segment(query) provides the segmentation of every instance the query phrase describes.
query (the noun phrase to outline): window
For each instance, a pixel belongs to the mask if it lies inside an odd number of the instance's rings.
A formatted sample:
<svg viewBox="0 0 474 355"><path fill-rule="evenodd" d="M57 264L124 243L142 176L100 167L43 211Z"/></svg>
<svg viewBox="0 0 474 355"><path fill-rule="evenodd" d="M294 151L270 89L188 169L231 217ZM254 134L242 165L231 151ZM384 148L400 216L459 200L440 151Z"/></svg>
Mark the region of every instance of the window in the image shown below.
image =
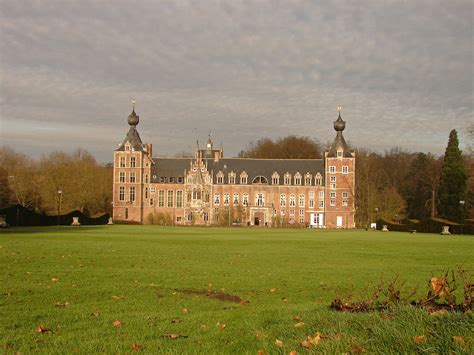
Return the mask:
<svg viewBox="0 0 474 355"><path fill-rule="evenodd" d="M291 206L295 206L295 194L290 194L290 198L289 205Z"/></svg>
<svg viewBox="0 0 474 355"><path fill-rule="evenodd" d="M274 185L278 185L279 183L279 176L277 172L274 172L272 176L272 184Z"/></svg>
<svg viewBox="0 0 474 355"><path fill-rule="evenodd" d="M305 185L311 185L312 181L312 177L309 173L305 175Z"/></svg>
<svg viewBox="0 0 474 355"><path fill-rule="evenodd" d="M282 207L286 207L286 195L284 194L280 194L280 206Z"/></svg>
<svg viewBox="0 0 474 355"><path fill-rule="evenodd" d="M330 198L336 198L336 192L330 192Z"/></svg>
<svg viewBox="0 0 474 355"><path fill-rule="evenodd" d="M349 166L342 166L342 172L343 174L347 174L349 170L348 167Z"/></svg>
<svg viewBox="0 0 474 355"><path fill-rule="evenodd" d="M238 193L234 193L233 196L233 205L238 205L239 203L239 195Z"/></svg>
<svg viewBox="0 0 474 355"><path fill-rule="evenodd" d="M125 172L119 172L119 182L121 183L125 183Z"/></svg>
<svg viewBox="0 0 474 355"><path fill-rule="evenodd" d="M347 199L343 199L342 202L342 206L347 207L348 205L348 200Z"/></svg>
<svg viewBox="0 0 474 355"><path fill-rule="evenodd" d="M304 194L300 194L299 197L299 205L300 207L304 207L305 203L305 198Z"/></svg>
<svg viewBox="0 0 474 355"><path fill-rule="evenodd" d="M136 167L136 158L134 157L130 157L130 167L132 168Z"/></svg>
<svg viewBox="0 0 474 355"><path fill-rule="evenodd" d="M334 166L330 166L329 168L329 172L333 174L334 173L336 172L336 167Z"/></svg>
<svg viewBox="0 0 474 355"><path fill-rule="evenodd" d="M181 222L182 221L182 217L181 216L177 216L176 219L177 222Z"/></svg>
<svg viewBox="0 0 474 355"><path fill-rule="evenodd" d="M322 178L321 174L318 173L315 177L315 185L319 186L322 185Z"/></svg>
<svg viewBox="0 0 474 355"><path fill-rule="evenodd" d="M167 178L165 177L160 177L160 183L166 183L167 182Z"/></svg>
<svg viewBox="0 0 474 355"><path fill-rule="evenodd" d="M209 220L209 216L207 212L204 212L203 215L203 221L207 222Z"/></svg>
<svg viewBox="0 0 474 355"><path fill-rule="evenodd" d="M133 186L131 186L129 192L130 202L134 202L135 200L135 187Z"/></svg>
<svg viewBox="0 0 474 355"><path fill-rule="evenodd" d="M155 187L151 187L150 190L151 193L156 193L156 188Z"/></svg>
<svg viewBox="0 0 474 355"><path fill-rule="evenodd" d="M167 206L168 208L172 208L174 205L174 191L170 190L168 190L167 195Z"/></svg>
<svg viewBox="0 0 474 355"><path fill-rule="evenodd" d="M348 197L349 193L347 192L342 192L342 198L348 198L349 196Z"/></svg>
<svg viewBox="0 0 474 355"><path fill-rule="evenodd" d="M299 221L300 225L302 223L304 223L304 210L300 209L299 212Z"/></svg>
<svg viewBox="0 0 474 355"><path fill-rule="evenodd" d="M243 195L242 202L243 206L248 206L248 193L244 193Z"/></svg>
<svg viewBox="0 0 474 355"><path fill-rule="evenodd" d="M338 150L337 153L337 157L342 157L343 155L343 151L342 150Z"/></svg>
<svg viewBox="0 0 474 355"><path fill-rule="evenodd" d="M224 180L224 176L222 172L223 171L219 171L217 175L217 184L223 184Z"/></svg>
<svg viewBox="0 0 474 355"><path fill-rule="evenodd" d="M260 206L264 206L264 197L263 193L257 193L256 198L256 205L260 207Z"/></svg>
<svg viewBox="0 0 474 355"><path fill-rule="evenodd" d="M127 143L125 146L125 150L128 151L130 151L130 147L131 149L130 144Z"/></svg>
<svg viewBox="0 0 474 355"><path fill-rule="evenodd" d="M220 205L220 194L216 194L218 193L214 194L214 205L218 205L216 206Z"/></svg>
<svg viewBox="0 0 474 355"><path fill-rule="evenodd" d="M300 173L297 173L294 178L294 181L295 185L301 185L301 182L302 178Z"/></svg>
<svg viewBox="0 0 474 355"><path fill-rule="evenodd" d="M284 176L284 185L291 185L291 174L287 173Z"/></svg>
<svg viewBox="0 0 474 355"><path fill-rule="evenodd" d="M318 204L319 208L324 208L324 200L319 200Z"/></svg>
<svg viewBox="0 0 474 355"><path fill-rule="evenodd" d="M149 183L149 176L147 173L145 176L145 183Z"/></svg>
<svg viewBox="0 0 474 355"><path fill-rule="evenodd" d="M336 182L336 176L330 176L330 182Z"/></svg>
<svg viewBox="0 0 474 355"><path fill-rule="evenodd" d="M175 182L175 178L174 177L170 177L169 180L170 183L174 183Z"/></svg>
<svg viewBox="0 0 474 355"><path fill-rule="evenodd" d="M179 183L183 183L184 181L183 177L181 176L180 175L177 179L178 184Z"/></svg>
<svg viewBox="0 0 474 355"><path fill-rule="evenodd" d="M183 191L177 191L176 194L176 207L178 208L182 208L183 204Z"/></svg>
<svg viewBox="0 0 474 355"><path fill-rule="evenodd" d="M146 187L145 186L144 193L146 200L148 197L148 193L149 189Z"/></svg>
<svg viewBox="0 0 474 355"><path fill-rule="evenodd" d="M336 189L336 184L334 183L330 183L330 189Z"/></svg>
<svg viewBox="0 0 474 355"><path fill-rule="evenodd" d="M309 208L314 208L314 191L310 191L309 194L309 200L308 202Z"/></svg>
<svg viewBox="0 0 474 355"><path fill-rule="evenodd" d="M205 192L204 197L204 201L207 203L209 203L210 199L210 195L209 192Z"/></svg>
<svg viewBox="0 0 474 355"><path fill-rule="evenodd" d="M240 178L240 183L243 184L247 184L248 176L246 172L245 171L241 173Z"/></svg>
<svg viewBox="0 0 474 355"><path fill-rule="evenodd" d="M119 189L119 201L124 201L125 199L125 188L124 186L120 186Z"/></svg>
<svg viewBox="0 0 474 355"><path fill-rule="evenodd" d="M294 217L295 211L294 209L290 209L289 213L290 217Z"/></svg>
<svg viewBox="0 0 474 355"><path fill-rule="evenodd" d="M230 174L229 172L228 178L229 184L235 184L235 174L236 173L232 172Z"/></svg>
<svg viewBox="0 0 474 355"><path fill-rule="evenodd" d="M335 199L331 199L330 202L330 206L336 206L336 200Z"/></svg>
<svg viewBox="0 0 474 355"><path fill-rule="evenodd" d="M120 156L120 167L122 168L126 166L125 162L126 160L126 158L122 156L121 158Z"/></svg>
<svg viewBox="0 0 474 355"><path fill-rule="evenodd" d="M165 191L163 190L159 190L158 193L158 207L164 207L164 199Z"/></svg>
<svg viewBox="0 0 474 355"><path fill-rule="evenodd" d="M193 190L192 195L192 199L195 200L201 200L202 196L202 192L199 190Z"/></svg>
<svg viewBox="0 0 474 355"><path fill-rule="evenodd" d="M324 198L324 191L319 191L319 194L318 195L320 199Z"/></svg>
<svg viewBox="0 0 474 355"><path fill-rule="evenodd" d="M131 171L133 172L130 172L130 178L129 176L130 180L130 183L135 183L136 178L135 177L135 172Z"/></svg>
<svg viewBox="0 0 474 355"><path fill-rule="evenodd" d="M258 176L254 178L252 182L254 184L268 184L268 180L263 176Z"/></svg>
<svg viewBox="0 0 474 355"><path fill-rule="evenodd" d="M283 216L284 216L286 211L284 210L286 209L281 209L280 211L280 215Z"/></svg>
<svg viewBox="0 0 474 355"><path fill-rule="evenodd" d="M228 206L230 202L229 203L230 197L229 193L224 193L224 197L222 198L224 198L223 203L225 206Z"/></svg>
<svg viewBox="0 0 474 355"><path fill-rule="evenodd" d="M154 199L152 198L150 198L150 206L153 206L154 204Z"/></svg>

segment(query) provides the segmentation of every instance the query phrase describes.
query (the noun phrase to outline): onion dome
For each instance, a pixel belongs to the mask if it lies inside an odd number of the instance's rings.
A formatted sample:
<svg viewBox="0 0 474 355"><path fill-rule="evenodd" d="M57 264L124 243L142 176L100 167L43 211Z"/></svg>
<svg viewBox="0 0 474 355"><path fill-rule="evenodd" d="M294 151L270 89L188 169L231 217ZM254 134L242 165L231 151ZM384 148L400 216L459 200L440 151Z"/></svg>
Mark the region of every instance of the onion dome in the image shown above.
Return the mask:
<svg viewBox="0 0 474 355"><path fill-rule="evenodd" d="M138 125L139 121L139 116L135 113L134 108L135 104L135 100L133 100L132 103L132 112L128 117L128 123L130 126L134 126Z"/></svg>
<svg viewBox="0 0 474 355"><path fill-rule="evenodd" d="M336 121L334 121L334 128L337 132L341 132L344 131L345 127L345 121L342 120L341 115L339 110L339 115Z"/></svg>

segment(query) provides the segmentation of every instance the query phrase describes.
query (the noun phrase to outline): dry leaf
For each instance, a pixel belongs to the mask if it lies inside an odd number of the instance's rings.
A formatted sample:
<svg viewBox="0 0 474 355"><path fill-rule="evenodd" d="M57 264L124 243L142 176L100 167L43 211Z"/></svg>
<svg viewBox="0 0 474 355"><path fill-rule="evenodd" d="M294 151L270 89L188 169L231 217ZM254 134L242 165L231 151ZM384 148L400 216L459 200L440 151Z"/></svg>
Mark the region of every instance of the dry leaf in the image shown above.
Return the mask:
<svg viewBox="0 0 474 355"><path fill-rule="evenodd" d="M114 321L112 324L114 325L112 326L119 327L123 325L123 323L119 320Z"/></svg>
<svg viewBox="0 0 474 355"><path fill-rule="evenodd" d="M188 309L187 308L183 308L182 311L183 314L187 314L188 313Z"/></svg>
<svg viewBox="0 0 474 355"><path fill-rule="evenodd" d="M51 332L51 330L41 325L41 326L38 327L35 331L38 333L46 333Z"/></svg>
<svg viewBox="0 0 474 355"><path fill-rule="evenodd" d="M462 346L466 345L465 344L465 342L463 338L464 337L458 336L453 336L453 340L458 344Z"/></svg>
<svg viewBox="0 0 474 355"><path fill-rule="evenodd" d="M277 290L277 288L272 288L271 287L270 292L276 292Z"/></svg>
<svg viewBox="0 0 474 355"><path fill-rule="evenodd" d="M259 352L256 354L261 355L265 355L266 354L265 350L261 349L257 351Z"/></svg>
<svg viewBox="0 0 474 355"><path fill-rule="evenodd" d="M415 336L414 338L413 336L413 341L417 344L421 344L426 343L426 337L424 336Z"/></svg>
<svg viewBox="0 0 474 355"><path fill-rule="evenodd" d="M59 280L60 279L55 277L50 280L53 282L58 282Z"/></svg>
<svg viewBox="0 0 474 355"><path fill-rule="evenodd" d="M133 343L132 346L132 350L135 351L140 351L142 346L138 343Z"/></svg>
<svg viewBox="0 0 474 355"><path fill-rule="evenodd" d="M112 298L113 299L118 300L123 298L120 296L113 295Z"/></svg>
<svg viewBox="0 0 474 355"><path fill-rule="evenodd" d="M165 337L166 337L170 339L186 338L187 336L188 335L180 334L168 333L170 334L163 334L160 336Z"/></svg>
<svg viewBox="0 0 474 355"><path fill-rule="evenodd" d="M217 322L216 326L221 329L224 329L226 326L226 324L219 322Z"/></svg>
<svg viewBox="0 0 474 355"><path fill-rule="evenodd" d="M56 305L58 307L66 307L70 304L68 302L64 302L64 303L57 302Z"/></svg>
<svg viewBox="0 0 474 355"><path fill-rule="evenodd" d="M434 292L438 295L442 295L443 293L443 287L445 286L446 282L446 280L444 276L439 279L439 281L436 277L432 277L430 281Z"/></svg>
<svg viewBox="0 0 474 355"><path fill-rule="evenodd" d="M297 354L296 350L292 350L289 354L290 355L296 355Z"/></svg>
<svg viewBox="0 0 474 355"><path fill-rule="evenodd" d="M278 339L275 340L275 345L280 348L284 347L283 346L283 341L282 341Z"/></svg>
<svg viewBox="0 0 474 355"><path fill-rule="evenodd" d="M300 322L298 323L297 323L293 326L296 328L303 328L305 324L304 322Z"/></svg>
<svg viewBox="0 0 474 355"><path fill-rule="evenodd" d="M320 286L323 287L327 286L326 285L324 282L320 282Z"/></svg>
<svg viewBox="0 0 474 355"><path fill-rule="evenodd" d="M430 315L434 317L437 316L441 316L445 314L446 312L446 310L445 309L441 309L430 313Z"/></svg>
<svg viewBox="0 0 474 355"><path fill-rule="evenodd" d="M89 316L93 317L97 317L101 314L98 312L93 312L89 314L91 315Z"/></svg>
<svg viewBox="0 0 474 355"><path fill-rule="evenodd" d="M301 341L301 345L306 348L311 348L312 345L309 341L305 340L302 342Z"/></svg>
<svg viewBox="0 0 474 355"><path fill-rule="evenodd" d="M250 301L246 300L243 300L239 302L239 304L244 305L250 304Z"/></svg>
<svg viewBox="0 0 474 355"><path fill-rule="evenodd" d="M320 343L321 339L321 337L320 332L317 332L313 338L309 337L308 337L307 341L313 345L316 345Z"/></svg>
<svg viewBox="0 0 474 355"><path fill-rule="evenodd" d="M293 320L296 321L301 321L301 317L297 316L293 316Z"/></svg>

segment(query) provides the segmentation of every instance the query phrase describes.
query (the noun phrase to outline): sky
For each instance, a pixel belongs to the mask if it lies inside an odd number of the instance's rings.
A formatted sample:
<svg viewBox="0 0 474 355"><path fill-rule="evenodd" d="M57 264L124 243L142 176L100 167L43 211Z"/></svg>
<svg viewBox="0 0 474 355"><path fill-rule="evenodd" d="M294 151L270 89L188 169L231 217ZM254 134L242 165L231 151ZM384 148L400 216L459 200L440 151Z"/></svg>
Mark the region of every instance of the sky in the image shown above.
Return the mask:
<svg viewBox="0 0 474 355"><path fill-rule="evenodd" d="M457 129L462 149L468 143L467 126L474 124L473 4L472 0L399 0L310 1L298 0L222 1L146 0L16 1L0 0L0 115L0 143L36 158L57 150L70 152L80 147L89 151L101 162L112 161L113 151L128 131L127 117L131 111L131 101L135 100L140 122L137 128L143 140L153 144L154 155L173 155L181 151L193 152L197 139L204 144L210 131L216 145L223 144L225 157L235 156L250 143L264 137L273 139L289 135L307 136L325 145L334 139L333 121L337 118L337 106L343 106L342 117L346 122L345 139L354 147L362 147L381 153L394 147L413 152L444 153L450 130Z"/></svg>

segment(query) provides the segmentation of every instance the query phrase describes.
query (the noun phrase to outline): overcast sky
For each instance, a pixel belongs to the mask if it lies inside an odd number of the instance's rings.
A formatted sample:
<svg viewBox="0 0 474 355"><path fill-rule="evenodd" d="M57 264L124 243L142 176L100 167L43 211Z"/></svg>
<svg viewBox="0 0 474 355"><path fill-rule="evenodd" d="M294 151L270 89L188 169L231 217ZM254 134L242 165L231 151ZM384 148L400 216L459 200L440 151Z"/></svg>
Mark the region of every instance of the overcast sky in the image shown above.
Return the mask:
<svg viewBox="0 0 474 355"><path fill-rule="evenodd" d="M400 1L390 0L318 1L288 0L248 1L114 0L42 1L0 0L1 56L1 143L34 157L56 150L71 151L78 147L86 148L102 162L111 161L113 151L126 134L132 98L137 100L136 110L140 117L138 128L143 140L154 144L154 154L174 154L180 151L192 151L197 138L204 143L210 129L216 144L223 142L225 156L234 156L249 143L263 137L276 138L291 134L317 138L323 145L334 138L333 122L337 117L336 106L343 105L342 117L346 122L345 137L352 145L382 152L396 146L412 151L442 153L446 147L449 131L454 128L458 130L462 146L467 144L466 127L474 123L473 108L473 0L424 0Z"/></svg>

